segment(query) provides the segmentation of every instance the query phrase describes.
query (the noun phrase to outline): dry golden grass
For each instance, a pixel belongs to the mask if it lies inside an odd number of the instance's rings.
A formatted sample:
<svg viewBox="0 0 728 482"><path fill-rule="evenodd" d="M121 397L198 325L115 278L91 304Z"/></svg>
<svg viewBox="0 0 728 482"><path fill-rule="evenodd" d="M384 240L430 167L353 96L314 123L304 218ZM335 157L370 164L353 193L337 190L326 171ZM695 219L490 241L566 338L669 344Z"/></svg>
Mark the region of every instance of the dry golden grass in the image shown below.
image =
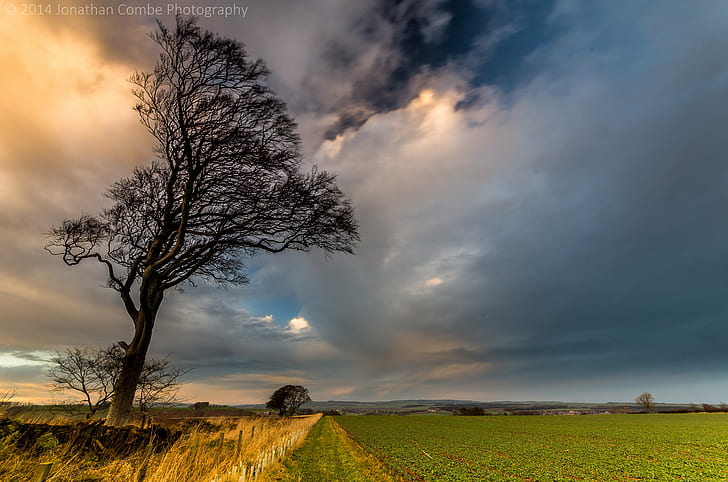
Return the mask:
<svg viewBox="0 0 728 482"><path fill-rule="evenodd" d="M238 482L260 479L265 470L303 441L307 432L319 420L320 415L280 419L276 418L248 417L229 419L207 419L197 427L191 428L166 451L157 454L143 447L124 459L100 460L90 454L79 453L74 447L61 445L46 447L34 453L16 450L10 441L0 440L0 479L4 481L28 481L40 463L52 463L53 467L48 481L116 481L175 482L191 480L203 482Z"/></svg>
<svg viewBox="0 0 728 482"><path fill-rule="evenodd" d="M320 419L320 414L316 415L284 419L268 418L242 418L235 421L222 421L219 431L213 433L197 431L190 433L179 441L157 461L152 460L145 481L154 482L169 482L181 480L208 480L216 482L235 482L252 479L292 449L300 444L308 431ZM213 419L207 420L214 423Z"/></svg>

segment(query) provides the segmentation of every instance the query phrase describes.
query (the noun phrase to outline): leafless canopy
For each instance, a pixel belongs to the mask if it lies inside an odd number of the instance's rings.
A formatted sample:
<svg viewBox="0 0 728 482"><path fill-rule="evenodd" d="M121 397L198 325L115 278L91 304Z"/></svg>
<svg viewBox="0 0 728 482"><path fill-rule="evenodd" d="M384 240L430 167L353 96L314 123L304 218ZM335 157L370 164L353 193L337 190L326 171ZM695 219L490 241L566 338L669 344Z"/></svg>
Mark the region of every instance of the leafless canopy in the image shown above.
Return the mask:
<svg viewBox="0 0 728 482"><path fill-rule="evenodd" d="M146 412L151 406L170 405L177 401L177 395L182 383L181 377L188 372L176 366L167 358L157 357L152 357L145 361L144 368L141 374L136 394L136 403L138 407L142 412Z"/></svg>
<svg viewBox="0 0 728 482"><path fill-rule="evenodd" d="M112 356L112 352L108 349L75 348L68 349L63 353L57 353L51 357L51 364L47 374L51 381L53 389L57 391L70 391L77 392L83 398L83 402L89 409L89 418L95 414L100 407L111 400L114 384L118 375L120 366Z"/></svg>
<svg viewBox="0 0 728 482"><path fill-rule="evenodd" d="M92 257L107 266L109 285L120 293L132 318L138 309L131 295L132 286L147 273L153 274L161 289L166 290L194 277L223 284L246 282L243 259L260 251L277 253L289 249L306 251L316 246L327 252L351 252L358 237L352 206L335 184L334 175L321 171L301 172L300 142L293 120L285 113L285 106L264 83L268 70L262 62L249 60L241 44L200 29L193 18L177 18L177 29L171 32L162 23L152 37L163 51L153 72L138 72L130 78L138 102L135 107L142 123L155 138L157 159L149 165L136 168L132 175L113 184L106 194L115 204L97 216L84 215L51 230L48 250L72 266Z"/></svg>
<svg viewBox="0 0 728 482"><path fill-rule="evenodd" d="M82 399L82 403L89 409L89 419L102 407L109 403L114 394L114 389L121 372L124 355L123 349L116 345L104 348L78 348L68 349L64 352L53 354L47 374L54 390L76 392ZM136 402L140 410L146 411L151 405L168 404L174 401L182 382L181 378L186 372L172 364L168 358L152 357L145 361L136 393Z"/></svg>
<svg viewBox="0 0 728 482"><path fill-rule="evenodd" d="M153 72L137 72L130 78L137 101L135 108L143 124L156 141L156 161L135 169L132 175L113 184L105 194L114 204L97 216L84 215L52 229L46 249L72 266L93 258L106 267L109 286L118 291L135 328L132 341L123 344L125 355L106 424L120 427L128 421L158 311L167 290L196 279L223 284L245 283L244 260L258 252L307 251L317 246L327 253L352 251L359 236L351 205L336 185L334 175L314 169L304 174L294 121L285 113L285 106L264 83L268 72L263 62L249 60L241 44L200 29L193 18L177 17L174 31L161 24L152 37L162 51Z"/></svg>
<svg viewBox="0 0 728 482"><path fill-rule="evenodd" d="M642 406L647 412L653 412L655 408L655 402L654 398L652 394L648 392L644 392L636 398L635 402Z"/></svg>

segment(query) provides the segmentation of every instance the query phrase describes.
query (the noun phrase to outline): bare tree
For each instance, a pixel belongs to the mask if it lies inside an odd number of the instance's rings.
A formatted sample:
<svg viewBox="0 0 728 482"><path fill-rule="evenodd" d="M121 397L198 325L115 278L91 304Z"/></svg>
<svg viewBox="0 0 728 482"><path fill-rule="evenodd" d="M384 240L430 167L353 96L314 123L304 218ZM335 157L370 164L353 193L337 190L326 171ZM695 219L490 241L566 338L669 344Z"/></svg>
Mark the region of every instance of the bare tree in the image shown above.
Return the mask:
<svg viewBox="0 0 728 482"><path fill-rule="evenodd" d="M89 411L86 418L92 418L101 407L110 400L113 394L113 387L119 372L114 365L114 361L107 349L76 348L68 349L63 353L57 353L50 358L51 365L47 373L52 383L53 390L60 391L74 391L80 393Z"/></svg>
<svg viewBox="0 0 728 482"><path fill-rule="evenodd" d="M115 204L97 216L83 215L51 230L47 251L60 256L70 266L91 258L101 262L108 274L108 285L118 292L135 329L132 340L124 346L125 356L106 424L116 426L127 423L158 313L166 292L184 283L199 280L222 284L245 284L244 259L260 252L278 253L287 250L308 251L316 246L328 253L351 252L359 236L351 205L336 185L334 175L314 169L303 174L299 140L293 120L285 113L285 106L264 83L268 72L262 61L250 61L241 43L199 29L194 18L177 17L174 32L159 23L159 30L151 35L162 51L153 72L138 72L131 77L141 122L155 139L157 160L112 185L106 194Z"/></svg>
<svg viewBox="0 0 728 482"><path fill-rule="evenodd" d="M652 413L655 408L655 404L654 397L648 391L639 395L635 400L635 402L642 406L648 413Z"/></svg>
<svg viewBox="0 0 728 482"><path fill-rule="evenodd" d="M286 385L276 390L271 396L265 407L278 410L280 416L287 415L291 415L295 414L299 407L304 403L312 401L309 395L308 389L300 385Z"/></svg>
<svg viewBox="0 0 728 482"><path fill-rule="evenodd" d="M47 374L51 380L53 389L57 391L75 391L81 395L83 404L88 408L87 418L91 418L113 398L115 386L122 370L125 352L120 347L113 345L106 348L80 348L68 349L63 353L57 353L51 357L51 364ZM145 411L152 405L173 402L181 384L181 376L186 372L175 366L166 358L151 357L145 361L136 394L136 400L140 410Z"/></svg>

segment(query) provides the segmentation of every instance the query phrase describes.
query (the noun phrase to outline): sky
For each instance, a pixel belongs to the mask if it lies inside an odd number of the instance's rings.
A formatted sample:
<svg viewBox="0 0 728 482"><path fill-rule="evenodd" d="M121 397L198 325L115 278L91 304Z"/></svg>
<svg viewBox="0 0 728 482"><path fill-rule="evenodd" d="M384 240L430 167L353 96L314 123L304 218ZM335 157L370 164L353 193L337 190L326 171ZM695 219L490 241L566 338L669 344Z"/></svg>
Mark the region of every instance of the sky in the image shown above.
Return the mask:
<svg viewBox="0 0 728 482"><path fill-rule="evenodd" d="M728 4L722 0L639 2L629 1L369 0L204 2L234 12L201 11L200 26L242 42L251 58L262 58L272 70L269 81L298 123L305 165L330 170L354 205L362 237L355 254L290 253L248 259L249 285L231 288L200 285L166 297L156 325L151 351L190 371L180 395L185 402L262 403L281 384L304 384L314 400L379 400L416 399L630 401L646 390L659 402L728 402L728 59ZM153 139L138 122L127 78L136 70L150 70L159 54L147 34L155 29L155 17L170 26L175 8L204 5L191 2L49 1L43 13L11 0L0 11L0 393L16 389L16 401L47 402L65 397L50 390L46 373L49 354L72 347L103 346L131 338L132 326L115 292L105 287L104 270L96 263L69 268L43 249L50 226L109 206L102 194L111 183L153 159Z"/></svg>

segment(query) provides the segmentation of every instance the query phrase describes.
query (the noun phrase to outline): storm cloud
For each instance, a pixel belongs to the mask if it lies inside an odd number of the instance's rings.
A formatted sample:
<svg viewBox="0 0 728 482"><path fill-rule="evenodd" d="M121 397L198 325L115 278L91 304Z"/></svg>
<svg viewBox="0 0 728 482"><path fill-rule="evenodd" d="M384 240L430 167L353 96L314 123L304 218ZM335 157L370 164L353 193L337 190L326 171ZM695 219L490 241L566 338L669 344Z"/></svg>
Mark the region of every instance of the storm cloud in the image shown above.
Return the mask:
<svg viewBox="0 0 728 482"><path fill-rule="evenodd" d="M191 400L216 394L223 403L261 402L275 386L295 382L308 386L314 398L379 399L416 398L627 400L648 389L659 401L728 401L728 390L719 383L728 367L724 341L728 334L728 227L724 214L728 201L728 139L724 133L728 120L727 8L723 2L589 3L562 1L536 8L530 3L408 1L343 3L322 1L251 3L245 20L202 19L203 25L244 42L252 56L264 58L272 69L271 81L299 122L307 162L334 172L356 209L362 239L355 256L324 257L321 253L263 256L249 260L250 285L236 288L189 287L165 300L152 347L191 371L184 395ZM42 353L67 346L109 344L128 336L130 329L113 291L103 289L103 272L93 265L69 269L43 251L43 232L64 217L99 209L106 185L152 155L150 141L135 121L125 79L134 69L152 65L156 52L139 34L154 27L150 18L122 19L72 19L15 19L0 26L0 59L12 74L3 79L0 143L0 229L1 352L0 392L24 379L35 383L18 392L29 399L43 398ZM477 13L484 22L479 31L462 18ZM140 48L131 55L122 45L125 38ZM18 35L29 40L18 45L4 41Z"/></svg>

